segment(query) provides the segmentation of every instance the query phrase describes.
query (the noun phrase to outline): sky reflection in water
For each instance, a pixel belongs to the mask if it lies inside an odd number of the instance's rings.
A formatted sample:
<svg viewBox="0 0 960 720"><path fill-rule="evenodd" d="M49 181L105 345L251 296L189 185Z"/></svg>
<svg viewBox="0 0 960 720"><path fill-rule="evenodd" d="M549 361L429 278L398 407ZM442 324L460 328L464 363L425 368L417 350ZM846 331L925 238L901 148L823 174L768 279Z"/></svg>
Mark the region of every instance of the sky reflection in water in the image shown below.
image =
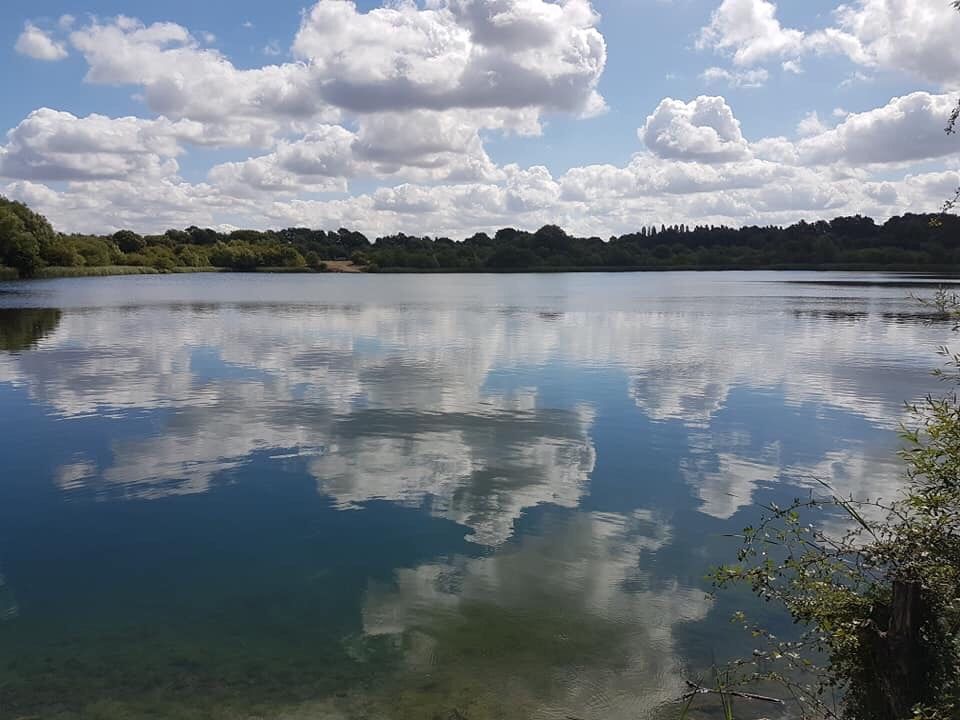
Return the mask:
<svg viewBox="0 0 960 720"><path fill-rule="evenodd" d="M0 513L0 718L41 711L45 717L136 717L148 706L160 717L231 717L348 717L591 718L651 717L715 657L747 647L727 621L732 599L708 600L703 578L710 566L733 556L725 534L754 520L758 501L795 497L824 477L844 493L891 496L900 481L894 452L905 401L937 389L929 373L949 329L923 321L902 286L848 281L890 278L815 274L677 274L647 275L321 277L199 276L52 281L0 286L0 431L5 440Z"/></svg>

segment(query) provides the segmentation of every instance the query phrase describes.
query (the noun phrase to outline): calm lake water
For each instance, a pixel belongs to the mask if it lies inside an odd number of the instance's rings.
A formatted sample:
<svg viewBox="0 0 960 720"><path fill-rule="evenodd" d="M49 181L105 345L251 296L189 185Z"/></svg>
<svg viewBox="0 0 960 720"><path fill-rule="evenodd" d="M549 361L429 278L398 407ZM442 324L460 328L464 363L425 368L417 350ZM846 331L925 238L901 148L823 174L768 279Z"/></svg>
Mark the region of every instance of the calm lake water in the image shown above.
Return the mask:
<svg viewBox="0 0 960 720"><path fill-rule="evenodd" d="M452 720L675 717L684 677L702 677L711 664L752 647L729 617L743 596L707 596L709 567L733 559L737 542L724 536L756 521L759 503L789 500L814 488L813 475L857 496L892 496L900 482L897 429L907 400L941 390L929 374L950 328L926 322L907 294L929 292L893 276L760 272L471 276L314 276L210 275L104 278L0 284L0 718L344 718ZM707 699L695 701L701 717L717 710ZM772 712L744 705L744 717Z"/></svg>

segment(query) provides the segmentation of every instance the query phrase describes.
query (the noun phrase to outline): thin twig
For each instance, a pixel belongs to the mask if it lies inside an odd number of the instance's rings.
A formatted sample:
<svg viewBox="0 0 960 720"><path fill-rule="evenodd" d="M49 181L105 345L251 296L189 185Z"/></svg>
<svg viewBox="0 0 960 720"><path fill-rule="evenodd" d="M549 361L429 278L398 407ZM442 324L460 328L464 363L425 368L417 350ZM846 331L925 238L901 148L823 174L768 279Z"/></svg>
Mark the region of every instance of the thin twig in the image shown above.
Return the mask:
<svg viewBox="0 0 960 720"><path fill-rule="evenodd" d="M782 699L762 695L753 693L729 690L716 690L704 687L687 679L686 684L692 689L691 692L684 694L681 699L686 700L694 696L704 694L714 694L727 695L741 698L754 700L778 704L785 704Z"/></svg>

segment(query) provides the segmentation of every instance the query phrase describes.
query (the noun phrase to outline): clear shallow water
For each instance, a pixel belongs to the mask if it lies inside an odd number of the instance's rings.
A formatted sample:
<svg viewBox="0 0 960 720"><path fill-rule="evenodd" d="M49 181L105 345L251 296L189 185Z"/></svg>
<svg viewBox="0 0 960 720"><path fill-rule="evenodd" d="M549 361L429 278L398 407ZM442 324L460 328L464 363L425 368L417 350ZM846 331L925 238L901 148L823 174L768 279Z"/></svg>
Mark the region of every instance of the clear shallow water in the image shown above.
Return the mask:
<svg viewBox="0 0 960 720"><path fill-rule="evenodd" d="M735 543L723 536L756 520L756 503L795 498L823 477L845 494L889 497L898 488L897 433L905 401L938 389L929 372L949 329L926 322L906 295L924 292L891 276L800 273L669 273L632 275L386 276L215 275L103 278L0 284L0 574L0 719L32 715L57 718L577 718L602 720L670 716L668 703L713 662L751 647L727 619L742 598L706 596L708 568L734 558Z"/></svg>

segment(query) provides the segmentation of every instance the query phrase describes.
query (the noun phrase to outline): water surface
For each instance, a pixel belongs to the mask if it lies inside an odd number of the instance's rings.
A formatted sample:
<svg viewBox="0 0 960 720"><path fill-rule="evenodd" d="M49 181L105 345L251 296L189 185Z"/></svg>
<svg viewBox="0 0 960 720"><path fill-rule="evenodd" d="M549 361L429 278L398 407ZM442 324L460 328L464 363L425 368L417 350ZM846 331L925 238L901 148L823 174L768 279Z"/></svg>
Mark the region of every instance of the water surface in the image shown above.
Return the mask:
<svg viewBox="0 0 960 720"><path fill-rule="evenodd" d="M938 388L928 374L950 329L930 322L907 295L923 292L928 279L841 273L667 273L659 274L319 276L217 275L118 277L0 284L0 574L0 718L466 718L619 720L667 716L686 678L751 645L727 619L742 597L709 598L708 568L733 558L736 544L725 535L755 521L759 504L807 493L821 477L846 495L891 497L900 483L897 430L907 401Z"/></svg>

